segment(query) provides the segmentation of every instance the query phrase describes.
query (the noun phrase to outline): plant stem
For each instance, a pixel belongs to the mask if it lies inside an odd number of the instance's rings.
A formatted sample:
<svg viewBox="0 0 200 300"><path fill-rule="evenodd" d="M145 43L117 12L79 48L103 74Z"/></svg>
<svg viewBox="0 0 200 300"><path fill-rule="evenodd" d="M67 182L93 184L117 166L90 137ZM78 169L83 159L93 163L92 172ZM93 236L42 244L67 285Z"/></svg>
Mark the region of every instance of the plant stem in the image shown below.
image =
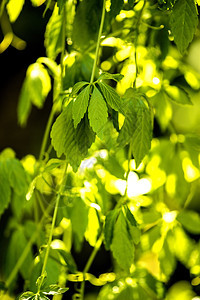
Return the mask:
<svg viewBox="0 0 200 300"><path fill-rule="evenodd" d="M6 287L9 287L12 282L17 274L20 268L27 256L33 243L34 243L40 230L41 230L42 225L47 215L51 212L52 208L52 203L50 203L45 212L41 218L38 224L37 225L36 229L34 233L31 237L23 251L21 255L11 273L5 283Z"/></svg>
<svg viewBox="0 0 200 300"><path fill-rule="evenodd" d="M53 121L55 112L54 107L53 105L50 115L49 116L49 117L46 127L43 139L41 148L39 158L39 163L41 163L45 152L45 147L46 149L47 142L51 128Z"/></svg>
<svg viewBox="0 0 200 300"><path fill-rule="evenodd" d="M106 0L103 0L103 6L102 10L101 21L99 29L98 37L96 47L95 57L93 66L90 82L91 85L93 83L96 69L97 61L99 54L99 50L101 37L103 29L103 27L105 16L105 8Z"/></svg>
<svg viewBox="0 0 200 300"><path fill-rule="evenodd" d="M101 246L103 239L103 233L102 233L99 238L89 258L83 271L83 280L81 284L80 293L80 300L83 300L84 298L85 282L85 276L86 274L89 270Z"/></svg>
<svg viewBox="0 0 200 300"><path fill-rule="evenodd" d="M38 286L38 294L42 285L46 268L48 258L50 250L51 242L52 242L53 232L55 225L59 203L61 196L64 190L67 177L67 170L68 164L67 162L64 171L62 183L61 183L59 191L56 198L56 202L55 204L53 216L50 233L45 254L43 265L41 273L41 277L43 277L40 283L40 286Z"/></svg>
<svg viewBox="0 0 200 300"><path fill-rule="evenodd" d="M139 27L142 15L144 9L146 4L146 0L144 0L143 6L142 7L139 13L139 14L136 24L135 28L136 32L135 43L135 65L136 71L135 69L136 74L135 75L135 79L133 83L133 87L136 87L136 82L138 75L138 70L137 55L137 43L138 41Z"/></svg>

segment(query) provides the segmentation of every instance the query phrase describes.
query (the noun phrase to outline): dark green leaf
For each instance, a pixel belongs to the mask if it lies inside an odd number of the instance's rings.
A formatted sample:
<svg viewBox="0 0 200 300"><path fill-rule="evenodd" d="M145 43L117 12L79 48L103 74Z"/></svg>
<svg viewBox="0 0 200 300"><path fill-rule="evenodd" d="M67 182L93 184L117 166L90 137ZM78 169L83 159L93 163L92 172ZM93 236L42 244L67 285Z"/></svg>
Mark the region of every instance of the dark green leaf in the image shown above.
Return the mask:
<svg viewBox="0 0 200 300"><path fill-rule="evenodd" d="M135 100L131 98L124 101L125 119L123 125L121 129L117 140L120 146L120 147L124 147L126 144L130 143L133 133L135 130L136 123L137 119L137 114L135 110Z"/></svg>
<svg viewBox="0 0 200 300"><path fill-rule="evenodd" d="M121 211L115 224L114 229L114 233L111 246L110 247L114 257L121 268L129 272L131 266L134 262L134 245L131 243L129 233L127 229L126 219L125 219L124 215Z"/></svg>
<svg viewBox="0 0 200 300"><path fill-rule="evenodd" d="M1 166L1 162L0 164L0 204L0 215L3 214L4 210L8 207L11 197L11 191L9 181L6 177L4 173L4 169Z"/></svg>
<svg viewBox="0 0 200 300"><path fill-rule="evenodd" d="M122 101L120 97L113 88L106 84L102 82L99 82L99 85L102 93L106 101L111 107L112 108L116 111L118 111L124 114L122 105Z"/></svg>
<svg viewBox="0 0 200 300"><path fill-rule="evenodd" d="M131 142L131 147L134 158L136 162L136 169L142 161L144 157L149 151L151 147L152 131L151 115L149 110L143 102L144 101L137 101L137 106L136 110L137 116L137 120L135 126L135 130L132 137Z"/></svg>
<svg viewBox="0 0 200 300"><path fill-rule="evenodd" d="M174 36L174 40L180 52L183 54L187 48L189 44L193 39L197 27L198 21L197 12L194 0L180 0L175 3L170 18L170 24L172 33Z"/></svg>
<svg viewBox="0 0 200 300"><path fill-rule="evenodd" d="M1 290L6 291L7 288L6 287L4 282L2 281L0 281L0 292Z"/></svg>
<svg viewBox="0 0 200 300"><path fill-rule="evenodd" d="M105 239L104 238L105 244L106 251L107 250L109 250L112 242L114 226L116 221L116 219L119 213L119 210L118 210L114 209L116 210L112 210L106 215L104 231L104 235Z"/></svg>
<svg viewBox="0 0 200 300"><path fill-rule="evenodd" d="M103 72L99 77L97 81L105 80L109 80L111 79L117 82L118 82L125 76L121 74L113 74L105 72Z"/></svg>
<svg viewBox="0 0 200 300"><path fill-rule="evenodd" d="M165 92L169 98L177 104L184 105L192 105L192 103L188 94L185 90L179 87L175 86L166 86L165 88Z"/></svg>
<svg viewBox="0 0 200 300"><path fill-rule="evenodd" d="M200 234L200 215L196 212L195 211L183 210L178 214L177 219L183 226L186 230L193 234Z"/></svg>
<svg viewBox="0 0 200 300"><path fill-rule="evenodd" d="M87 155L87 151L90 146L94 140L94 134L89 126L86 116L80 123L75 130L74 123L72 117L72 110L73 102L70 102L68 105L56 120L52 128L51 135L52 140L52 144L57 153L58 157L59 157L64 153L67 159L75 171L77 171L81 161Z"/></svg>
<svg viewBox="0 0 200 300"><path fill-rule="evenodd" d="M87 109L90 96L90 86L87 86L80 92L76 98L75 102L73 104L72 112L74 123L74 124L75 129L80 122L86 112Z"/></svg>
<svg viewBox="0 0 200 300"><path fill-rule="evenodd" d="M74 96L78 94L80 90L80 89L89 84L89 83L85 81L80 81L82 82L79 82L74 85L72 89L72 93L70 93Z"/></svg>
<svg viewBox="0 0 200 300"><path fill-rule="evenodd" d="M72 229L80 244L81 243L82 243L87 226L88 222L88 208L84 202L81 198L75 198L74 197L72 206L67 208L67 209L69 213L69 217L72 223Z"/></svg>
<svg viewBox="0 0 200 300"><path fill-rule="evenodd" d="M76 47L81 48L88 48L88 45L97 38L98 31L100 22L100 18L102 3L99 1L92 0L88 1L85 0L80 2L79 3L74 21L73 25L72 36L72 40L76 46Z"/></svg>
<svg viewBox="0 0 200 300"><path fill-rule="evenodd" d="M18 228L20 229L15 230L12 235L10 240L6 258L6 273L8 276L16 264L24 249L27 245L28 242L25 235L23 228ZM29 277L33 260L32 250L30 250L27 254L26 258L25 258L23 263L20 268L20 272L24 279L28 279Z"/></svg>
<svg viewBox="0 0 200 300"><path fill-rule="evenodd" d="M71 254L72 253L70 253L66 251L61 249L57 249L57 250L61 256L62 256L65 261L70 272L75 273L77 271L77 267L75 262Z"/></svg>
<svg viewBox="0 0 200 300"><path fill-rule="evenodd" d="M132 226L137 226L137 223L133 215L127 205L125 206L124 206L126 217L128 221L129 221Z"/></svg>
<svg viewBox="0 0 200 300"><path fill-rule="evenodd" d="M99 137L101 137L104 126L106 124L108 116L107 107L102 95L98 89L94 86L94 87L90 101L88 111L88 116L90 124L90 125L95 133L96 132Z"/></svg>

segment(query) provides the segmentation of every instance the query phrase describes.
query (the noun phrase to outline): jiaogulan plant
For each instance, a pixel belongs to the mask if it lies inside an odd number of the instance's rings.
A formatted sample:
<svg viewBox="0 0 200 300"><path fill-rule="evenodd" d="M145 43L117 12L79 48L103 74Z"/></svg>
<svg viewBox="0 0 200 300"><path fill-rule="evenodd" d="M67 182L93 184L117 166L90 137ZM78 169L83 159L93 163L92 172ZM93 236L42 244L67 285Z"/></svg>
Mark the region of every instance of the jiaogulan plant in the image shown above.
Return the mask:
<svg viewBox="0 0 200 300"><path fill-rule="evenodd" d="M42 6L44 15L49 14L44 40L47 57L40 57L28 67L19 98L17 113L19 125L25 127L33 106L42 109L47 97L52 99L52 107L44 134L39 157L28 154L20 160L12 148L3 149L0 155L0 216L8 212L5 232L9 235L9 242L0 250L4 259L0 271L1 299L38 300L71 300L155 300L159 299L174 300L200 300L200 125L200 34L198 8L200 0L31 0L33 6ZM0 15L9 18L10 26L15 22L23 8L24 0L1 0ZM183 269L188 277L180 277ZM7 37L1 42L1 50L5 43ZM101 271L95 265L98 260Z"/></svg>

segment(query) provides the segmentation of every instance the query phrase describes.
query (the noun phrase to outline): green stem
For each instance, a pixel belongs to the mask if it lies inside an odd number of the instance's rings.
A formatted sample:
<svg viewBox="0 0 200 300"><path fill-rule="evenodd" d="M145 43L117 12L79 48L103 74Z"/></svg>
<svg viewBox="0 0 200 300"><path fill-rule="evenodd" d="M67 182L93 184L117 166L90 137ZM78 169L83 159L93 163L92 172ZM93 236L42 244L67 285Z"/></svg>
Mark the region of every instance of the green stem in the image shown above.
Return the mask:
<svg viewBox="0 0 200 300"><path fill-rule="evenodd" d="M55 204L53 216L50 233L45 254L43 265L41 273L41 277L43 277L40 283L40 286L38 286L38 294L39 292L43 282L45 272L48 259L50 250L51 242L52 242L53 232L55 225L59 203L61 196L64 190L67 177L67 169L68 165L67 162L64 171L62 183L61 183L59 191L56 198L56 202Z"/></svg>
<svg viewBox="0 0 200 300"><path fill-rule="evenodd" d="M39 163L41 163L45 152L45 150L47 143L49 135L53 121L55 112L54 107L53 105L50 115L49 116L49 117L45 131L43 139L41 148L39 158Z"/></svg>
<svg viewBox="0 0 200 300"><path fill-rule="evenodd" d="M61 75L60 80L61 85L60 88L61 93L63 90L63 83L64 71L65 71L63 62L64 62L65 49L66 35L66 7L64 4L63 11L62 30L62 50L60 60L61 72L60 77Z"/></svg>
<svg viewBox="0 0 200 300"><path fill-rule="evenodd" d="M97 61L99 54L100 42L103 29L103 27L105 16L105 8L106 0L103 0L103 6L102 10L101 21L99 29L98 37L96 47L95 57L93 66L90 82L91 85L93 83L96 69Z"/></svg>
<svg viewBox="0 0 200 300"><path fill-rule="evenodd" d="M2 15L4 11L4 10L7 0L2 0L2 2L0 8L0 20L2 16Z"/></svg>
<svg viewBox="0 0 200 300"><path fill-rule="evenodd" d="M103 239L103 233L102 233L99 238L95 245L95 246L89 258L83 271L83 280L81 284L80 293L80 300L83 300L84 298L85 282L85 276L86 274L89 270L101 246Z"/></svg>
<svg viewBox="0 0 200 300"><path fill-rule="evenodd" d="M21 255L11 273L5 283L6 287L9 287L16 276L20 268L27 256L31 248L31 247L35 241L37 237L37 236L41 229L44 221L47 215L51 212L52 208L52 203L50 203L46 210L45 215L44 213L40 220L33 235L31 237L23 251Z"/></svg>
<svg viewBox="0 0 200 300"><path fill-rule="evenodd" d="M136 27L135 31L136 29L135 44L135 66L136 70L135 79L133 83L133 87L136 87L136 82L138 75L138 70L137 55L137 47L138 37L139 31L139 27L141 20L142 14L146 4L146 0L144 0L143 6L142 7L139 13L139 14L136 24L135 29Z"/></svg>

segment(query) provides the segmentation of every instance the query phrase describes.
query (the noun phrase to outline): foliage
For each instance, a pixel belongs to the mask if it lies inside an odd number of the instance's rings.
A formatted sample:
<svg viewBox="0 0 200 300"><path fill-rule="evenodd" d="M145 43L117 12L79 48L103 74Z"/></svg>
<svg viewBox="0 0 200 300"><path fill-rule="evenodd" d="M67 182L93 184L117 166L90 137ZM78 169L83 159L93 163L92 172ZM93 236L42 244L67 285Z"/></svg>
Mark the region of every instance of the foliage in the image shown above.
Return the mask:
<svg viewBox="0 0 200 300"><path fill-rule="evenodd" d="M52 91L52 108L44 135L39 158L29 154L19 161L13 149L7 148L0 153L0 216L10 211L5 229L11 238L5 248L5 264L1 271L1 281L2 298L6 293L21 300L68 299L90 299L84 296L86 280L96 287L93 299L150 299L198 299L200 268L200 212L198 203L200 180L199 162L200 138L197 125L182 129L193 106L195 110L199 109L200 74L189 62L187 55L191 43L199 38L198 9L199 1L189 0L127 0L77 1L67 0L47 1L31 0L34 6L44 5L44 15L48 9L51 15L46 28L44 40L47 57L41 57L28 68L19 99L18 110L18 121L21 126L26 126L33 105L42 110L48 94ZM101 250L112 257L111 266L105 268L105 272L97 277L89 272L97 254ZM8 14L11 23L15 22L23 8L24 1L3 0L1 4L1 14ZM183 289L180 281L168 286L179 262L188 270L190 282L186 282ZM81 251L86 243L92 250L84 269L80 271L75 261L77 253ZM181 120L177 115L183 111ZM22 280L24 286L17 287ZM104 254L101 259L103 265Z"/></svg>

